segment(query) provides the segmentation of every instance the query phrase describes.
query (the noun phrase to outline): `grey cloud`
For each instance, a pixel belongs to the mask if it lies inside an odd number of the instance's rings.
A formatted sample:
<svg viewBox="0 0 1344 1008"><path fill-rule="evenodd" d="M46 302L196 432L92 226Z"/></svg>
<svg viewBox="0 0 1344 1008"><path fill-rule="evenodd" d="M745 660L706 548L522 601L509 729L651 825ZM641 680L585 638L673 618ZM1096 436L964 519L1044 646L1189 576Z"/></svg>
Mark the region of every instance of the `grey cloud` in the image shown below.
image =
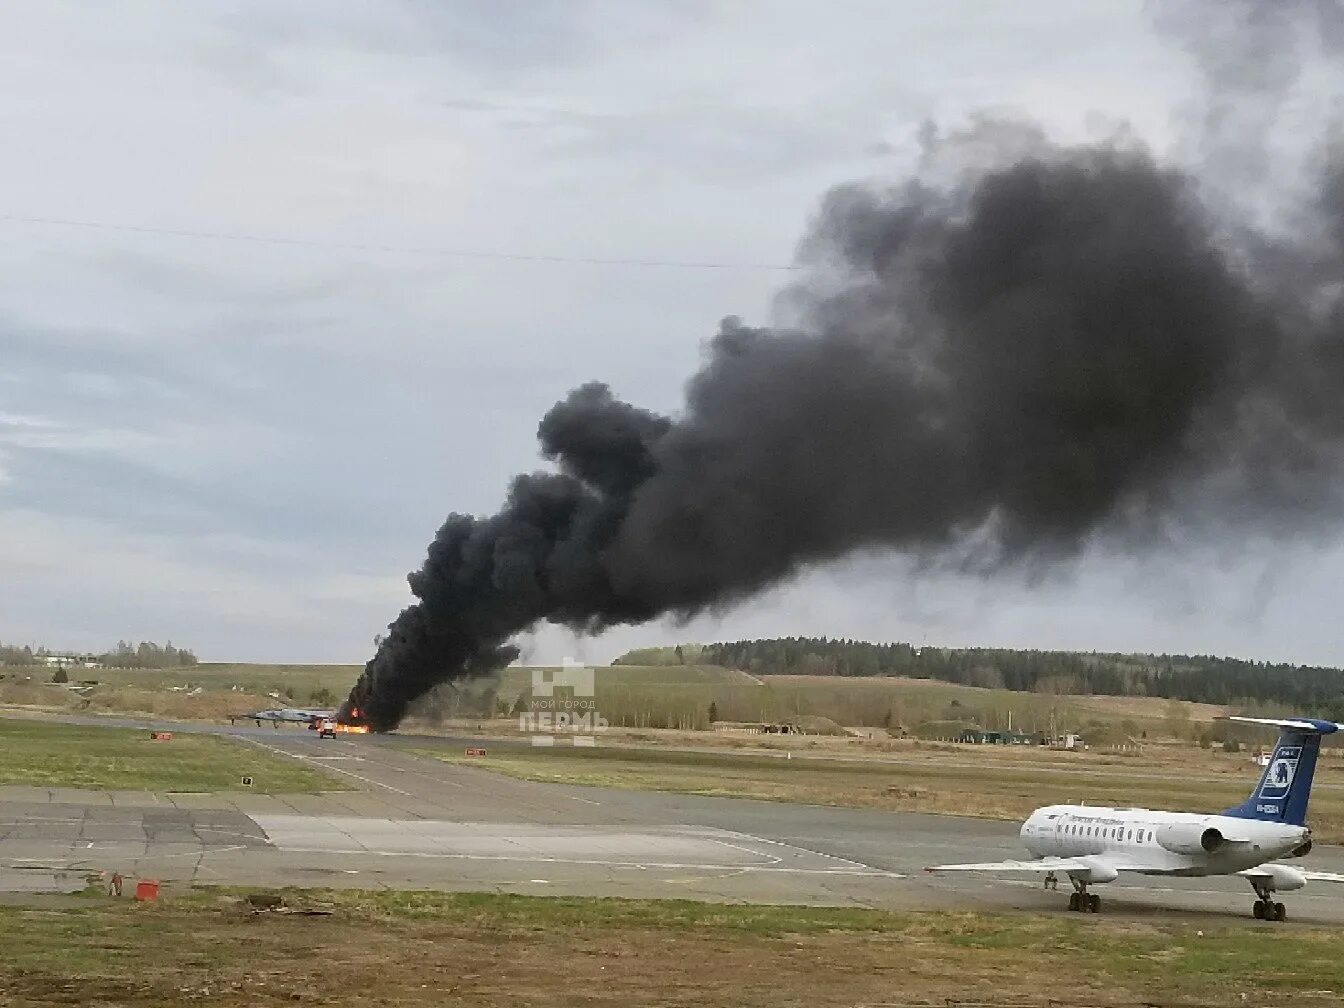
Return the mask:
<svg viewBox="0 0 1344 1008"><path fill-rule="evenodd" d="M340 243L474 248L598 257L781 262L829 185L912 160L911 134L926 116L946 123L987 102L1019 103L1067 134L1073 113L1094 105L1151 133L1183 96L1187 58L1156 40L1130 0L980 5L972 22L959 5L773 4L766 19L746 5L659 3L278 2L247 5L40 4L15 9L0 60L0 126L18 155L0 166L0 207L19 214L313 239L308 249L0 223L0 411L50 424L0 447L0 632L63 642L73 605L91 647L124 633L171 634L215 657L365 659L368 641L404 600L403 574L420 560L425 538L448 510L494 511L510 474L536 465L535 419L570 387L597 376L630 401L673 410L704 335L722 315L767 316L778 276L490 263L336 249ZM781 632L913 635L963 642L1180 643L1133 585L1087 572L1114 562L1088 558L1077 592L1015 589L976 605L966 582L910 571L889 559L840 568L685 630L699 637ZM1338 643L1314 598L1331 595L1324 573L1303 588L1289 575L1255 629L1222 621L1227 640L1252 651L1319 655ZM667 624L581 644L592 656L683 632ZM1218 641L1220 600L1204 607L1193 640ZM574 643L543 629L534 657L544 661ZM75 557L97 575L74 587L60 566ZM134 569L145 591L127 599L115 574ZM919 610L898 587L912 578L925 585ZM1225 576L1240 584L1257 576L1237 567Z"/></svg>
<svg viewBox="0 0 1344 1008"><path fill-rule="evenodd" d="M310 4L284 0L221 15L218 23L237 38L243 49L252 52L255 46L305 48L451 61L500 81L509 72L559 66L595 57L603 46L647 40L671 25L701 16L702 4L664 0L640 4L638 11L596 0L529 0L525 3L483 4L467 0L346 0L322 4L318 14Z"/></svg>
<svg viewBox="0 0 1344 1008"><path fill-rule="evenodd" d="M623 156L634 162L635 178L651 185L686 176L688 167L700 178L719 182L758 179L765 174L792 174L805 167L830 164L865 154L884 125L884 115L875 109L845 114L825 114L820 110L787 113L779 109L734 107L730 98L715 107L692 106L626 115L559 114L552 117L552 128L558 135L543 147L549 154L599 163Z"/></svg>

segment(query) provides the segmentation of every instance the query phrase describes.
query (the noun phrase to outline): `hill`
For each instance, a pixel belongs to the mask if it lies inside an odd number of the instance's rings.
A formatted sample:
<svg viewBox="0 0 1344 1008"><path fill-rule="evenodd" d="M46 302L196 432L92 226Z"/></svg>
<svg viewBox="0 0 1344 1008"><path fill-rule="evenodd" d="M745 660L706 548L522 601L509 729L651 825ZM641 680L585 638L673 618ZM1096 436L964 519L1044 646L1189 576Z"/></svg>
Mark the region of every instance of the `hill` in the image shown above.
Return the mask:
<svg viewBox="0 0 1344 1008"><path fill-rule="evenodd" d="M957 734L964 725L993 729L1014 728L1035 732L1080 732L1089 737L1117 741L1144 736L1194 738L1208 731L1213 717L1224 712L1221 706L1182 703L1158 699L1035 694L905 677L844 677L809 675L753 675L739 670L707 665L614 665L595 669L595 708L613 725L629 728L707 729L712 722L773 723L821 717L842 725L938 738ZM474 688L488 688L498 709L513 710L531 693L533 668L513 667ZM479 707L471 711L464 704L445 714L484 713Z"/></svg>
<svg viewBox="0 0 1344 1008"><path fill-rule="evenodd" d="M1226 706L1276 705L1300 713L1335 718L1344 717L1344 669L1211 656L1096 653L978 648L961 649L819 638L785 638L680 646L684 654L694 653L698 662L739 669L758 677L809 675L839 678L891 676L1052 695L1096 695L1122 697L1153 697ZM645 653L665 660L666 649L629 653L616 661L621 664L637 664Z"/></svg>
<svg viewBox="0 0 1344 1008"><path fill-rule="evenodd" d="M676 660L675 648L655 649L624 656L619 663L596 669L596 707L611 724L628 728L708 729L713 722L795 722L807 717L824 718L844 726L937 737L955 734L963 726L1081 733L1097 740L1154 737L1194 738L1207 733L1222 705L1178 702L1150 696L1110 696L1068 692L1071 683L1056 679L1050 689L1029 692L993 685L981 685L896 675L861 676L771 672L758 662L750 671L707 662L715 646L681 648L686 665ZM352 665L202 664L180 669L88 669L72 674L71 679L96 678L100 685L78 691L49 684L50 672L7 667L0 676L0 704L94 711L137 711L176 717L215 719L280 704L326 706L341 702L360 669ZM477 718L511 714L531 691L535 669L514 666L492 676L440 688L416 705L413 714L432 723L460 717Z"/></svg>

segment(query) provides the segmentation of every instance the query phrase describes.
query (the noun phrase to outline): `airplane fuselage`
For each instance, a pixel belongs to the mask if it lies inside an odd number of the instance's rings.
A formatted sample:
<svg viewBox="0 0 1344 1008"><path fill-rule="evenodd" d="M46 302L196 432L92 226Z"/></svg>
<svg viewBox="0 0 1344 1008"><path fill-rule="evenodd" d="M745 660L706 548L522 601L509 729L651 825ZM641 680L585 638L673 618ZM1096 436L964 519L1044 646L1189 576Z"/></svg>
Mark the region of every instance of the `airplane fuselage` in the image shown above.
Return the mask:
<svg viewBox="0 0 1344 1008"><path fill-rule="evenodd" d="M259 721L268 720L275 722L312 723L321 718L335 718L335 710L319 710L292 708L277 708L248 713L241 716L255 719Z"/></svg>
<svg viewBox="0 0 1344 1008"><path fill-rule="evenodd" d="M1222 875L1244 870L1297 852L1310 840L1307 827L1226 816L1127 808L1120 809L1092 806L1058 805L1039 808L1022 824L1020 836L1028 851L1035 857L1099 857L1109 863L1123 863L1126 870L1141 874Z"/></svg>
<svg viewBox="0 0 1344 1008"><path fill-rule="evenodd" d="M1035 873L1051 891L1066 877L1072 889L1069 910L1099 913L1101 898L1088 887L1113 882L1123 873L1153 876L1240 875L1257 894L1252 916L1259 920L1286 921L1286 904L1275 900L1275 894L1297 890L1311 882L1344 883L1344 875L1275 862L1280 858L1302 857L1311 851L1310 831L1305 824L1310 791L1322 739L1343 729L1344 724L1309 718L1263 718L1228 716L1223 720L1280 728L1279 738L1257 784L1242 803L1215 814L1082 805L1051 805L1035 810L1022 825L1019 836L1032 858L929 866L929 872Z"/></svg>

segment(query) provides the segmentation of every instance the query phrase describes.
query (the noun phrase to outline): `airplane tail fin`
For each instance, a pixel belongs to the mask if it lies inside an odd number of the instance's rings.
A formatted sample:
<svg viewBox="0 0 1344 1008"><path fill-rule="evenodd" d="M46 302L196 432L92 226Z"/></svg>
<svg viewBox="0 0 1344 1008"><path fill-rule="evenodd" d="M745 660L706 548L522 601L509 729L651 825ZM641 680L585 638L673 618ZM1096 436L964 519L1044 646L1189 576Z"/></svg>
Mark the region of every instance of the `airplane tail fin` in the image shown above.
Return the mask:
<svg viewBox="0 0 1344 1008"><path fill-rule="evenodd" d="M1231 817L1304 825L1317 758L1323 736L1339 730L1342 726L1333 722L1302 718L1267 718L1227 717L1220 720L1280 727L1280 734L1272 755L1257 786L1245 802L1221 813Z"/></svg>

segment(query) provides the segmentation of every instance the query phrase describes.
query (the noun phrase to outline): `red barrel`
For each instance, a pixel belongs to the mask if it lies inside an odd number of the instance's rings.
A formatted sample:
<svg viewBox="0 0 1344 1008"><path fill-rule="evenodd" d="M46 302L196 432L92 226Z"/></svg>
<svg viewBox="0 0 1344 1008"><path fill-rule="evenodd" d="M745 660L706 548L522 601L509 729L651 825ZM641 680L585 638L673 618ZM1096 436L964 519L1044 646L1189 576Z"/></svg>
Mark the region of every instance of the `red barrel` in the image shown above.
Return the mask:
<svg viewBox="0 0 1344 1008"><path fill-rule="evenodd" d="M135 894L136 901L153 901L157 899L160 882L151 880L142 880L137 883Z"/></svg>

